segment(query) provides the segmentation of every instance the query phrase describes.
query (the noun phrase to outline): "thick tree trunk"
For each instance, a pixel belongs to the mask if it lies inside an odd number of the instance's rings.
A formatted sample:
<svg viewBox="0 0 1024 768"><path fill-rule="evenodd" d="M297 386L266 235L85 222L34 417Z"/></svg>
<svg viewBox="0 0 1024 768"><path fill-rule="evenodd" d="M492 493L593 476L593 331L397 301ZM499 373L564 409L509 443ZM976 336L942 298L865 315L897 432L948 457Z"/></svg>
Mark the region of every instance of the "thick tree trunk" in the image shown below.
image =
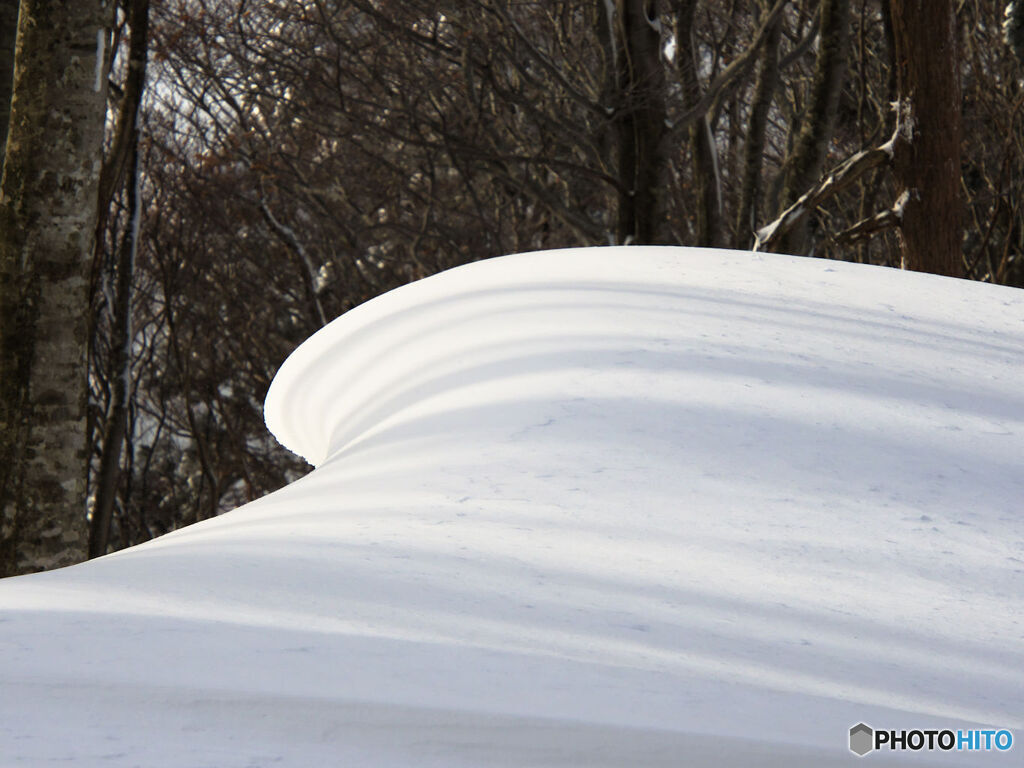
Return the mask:
<svg viewBox="0 0 1024 768"><path fill-rule="evenodd" d="M897 88L905 127L894 146L894 166L898 194L907 193L900 227L903 268L952 276L963 276L962 239L963 206L960 195L961 98L959 77L957 27L953 0L891 0L891 9L896 58Z"/></svg>
<svg viewBox="0 0 1024 768"><path fill-rule="evenodd" d="M19 0L0 0L0 177L2 174L4 161L3 159L8 129L10 105L12 92L14 61L14 56Z"/></svg>
<svg viewBox="0 0 1024 768"><path fill-rule="evenodd" d="M781 209L787 209L816 183L823 172L834 127L835 119L845 73L850 23L850 0L822 0L818 54L808 102L798 137L788 164ZM781 245L781 250L788 253L802 254L808 251L806 218L788 233Z"/></svg>
<svg viewBox="0 0 1024 768"><path fill-rule="evenodd" d="M665 211L662 175L664 167L663 148L666 120L664 71L661 59L661 37L657 29L658 13L656 0L616 0L613 34L616 44L619 84L622 106L617 124L619 144L619 173L622 189L619 199L617 235L619 241L646 244L658 242L665 237Z"/></svg>
<svg viewBox="0 0 1024 768"><path fill-rule="evenodd" d="M57 3L44 0L21 0L10 125L0 196L0 574L9 575L63 566L85 559L87 536L85 512L86 446L85 442L87 287L97 209L97 187L104 120L105 96L100 35L110 11L98 0Z"/></svg>

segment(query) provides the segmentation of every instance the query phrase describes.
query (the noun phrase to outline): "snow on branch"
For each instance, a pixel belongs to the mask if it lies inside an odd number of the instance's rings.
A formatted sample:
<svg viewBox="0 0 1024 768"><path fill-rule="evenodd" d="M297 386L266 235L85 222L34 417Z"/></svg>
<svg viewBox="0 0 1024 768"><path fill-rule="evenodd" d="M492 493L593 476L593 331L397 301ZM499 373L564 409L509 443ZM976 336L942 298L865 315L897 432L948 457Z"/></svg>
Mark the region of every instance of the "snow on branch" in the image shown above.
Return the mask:
<svg viewBox="0 0 1024 768"><path fill-rule="evenodd" d="M1024 64L1024 0L1013 0L1005 6L1003 28L1004 40L1019 60Z"/></svg>
<svg viewBox="0 0 1024 768"><path fill-rule="evenodd" d="M830 172L771 223L756 231L753 251L770 251L793 227L804 219L810 212L837 193L847 188L869 170L892 163L894 144L904 130L903 111L897 108L897 124L893 135L884 144L858 152ZM845 235L863 224L866 231L868 219L840 234ZM879 216L885 219L886 214L895 214L897 206Z"/></svg>
<svg viewBox="0 0 1024 768"><path fill-rule="evenodd" d="M266 222L274 233L299 259L304 268L308 281L309 295L319 321L322 326L327 324L327 317L317 293L316 286L318 278L318 272L315 268L312 260L307 251L293 229L280 221L274 216L262 197L258 200L260 212Z"/></svg>
<svg viewBox="0 0 1024 768"><path fill-rule="evenodd" d="M892 207L860 221L845 230L834 235L831 239L835 244L849 244L869 237L878 232L899 226L903 217L903 209L910 196L909 190L903 192Z"/></svg>

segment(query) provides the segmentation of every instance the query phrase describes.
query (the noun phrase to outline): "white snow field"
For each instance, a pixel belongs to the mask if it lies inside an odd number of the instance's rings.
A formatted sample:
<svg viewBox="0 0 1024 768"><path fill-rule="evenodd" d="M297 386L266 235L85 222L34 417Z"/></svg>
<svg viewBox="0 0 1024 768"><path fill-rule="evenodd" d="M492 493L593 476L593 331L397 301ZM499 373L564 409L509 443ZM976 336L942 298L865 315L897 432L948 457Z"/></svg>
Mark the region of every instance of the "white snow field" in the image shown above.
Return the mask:
<svg viewBox="0 0 1024 768"><path fill-rule="evenodd" d="M1024 760L1024 291L819 259L679 248L615 247L534 253L478 262L399 289L349 312L306 341L283 365L266 400L267 425L284 444L318 466L311 475L257 502L133 549L65 570L0 581L0 766L445 766L659 766L1022 765ZM848 729L861 721L881 730L1006 729L1016 740L1009 751L875 751L860 759L848 749Z"/></svg>

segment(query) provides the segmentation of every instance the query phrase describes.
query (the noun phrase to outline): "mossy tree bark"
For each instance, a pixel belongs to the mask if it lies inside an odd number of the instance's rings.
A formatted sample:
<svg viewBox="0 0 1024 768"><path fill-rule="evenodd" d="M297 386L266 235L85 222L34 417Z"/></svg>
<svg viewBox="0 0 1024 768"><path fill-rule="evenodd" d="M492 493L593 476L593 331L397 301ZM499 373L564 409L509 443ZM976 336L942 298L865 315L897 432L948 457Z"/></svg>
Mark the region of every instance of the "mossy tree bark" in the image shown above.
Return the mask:
<svg viewBox="0 0 1024 768"><path fill-rule="evenodd" d="M0 175L2 175L4 149L6 142L8 126L14 63L15 36L18 14L19 0L0 0Z"/></svg>
<svg viewBox="0 0 1024 768"><path fill-rule="evenodd" d="M0 576L37 571L71 564L85 558L87 537L85 490L87 468L85 422L87 389L86 354L88 302L87 283L97 211L97 192L105 109L102 34L114 2L107 8L98 0L21 0L9 132L0 195Z"/></svg>

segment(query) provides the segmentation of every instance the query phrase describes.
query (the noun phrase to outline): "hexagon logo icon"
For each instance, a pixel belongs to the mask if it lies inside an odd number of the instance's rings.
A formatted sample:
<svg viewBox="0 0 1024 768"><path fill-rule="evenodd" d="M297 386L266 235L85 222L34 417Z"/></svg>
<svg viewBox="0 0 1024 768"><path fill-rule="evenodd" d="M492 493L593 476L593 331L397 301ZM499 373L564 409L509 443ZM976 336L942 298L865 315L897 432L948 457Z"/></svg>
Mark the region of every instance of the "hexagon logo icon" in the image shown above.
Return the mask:
<svg viewBox="0 0 1024 768"><path fill-rule="evenodd" d="M849 747L852 752L862 757L873 750L873 729L869 726L861 722L850 728L849 735Z"/></svg>

